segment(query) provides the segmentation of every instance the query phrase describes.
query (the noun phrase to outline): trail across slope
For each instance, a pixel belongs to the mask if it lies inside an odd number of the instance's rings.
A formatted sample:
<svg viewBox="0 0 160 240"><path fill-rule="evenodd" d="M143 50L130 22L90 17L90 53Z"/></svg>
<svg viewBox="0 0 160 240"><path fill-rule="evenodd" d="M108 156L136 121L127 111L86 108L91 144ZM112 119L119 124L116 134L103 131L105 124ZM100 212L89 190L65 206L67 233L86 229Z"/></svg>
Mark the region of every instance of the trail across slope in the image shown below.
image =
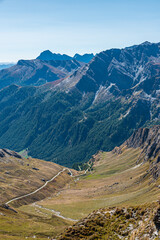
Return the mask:
<svg viewBox="0 0 160 240"><path fill-rule="evenodd" d="M47 184L51 182L56 178L63 172L66 170L68 170L71 174L71 178L73 176L71 171L69 170L71 169L64 168L64 169L60 171L53 177L49 180L45 182L45 184L34 191L28 194L22 195L24 196L17 197L12 199L7 202L6 201L6 205L7 205L14 202L15 201L19 200L32 195L43 189L43 188L47 186Z"/></svg>

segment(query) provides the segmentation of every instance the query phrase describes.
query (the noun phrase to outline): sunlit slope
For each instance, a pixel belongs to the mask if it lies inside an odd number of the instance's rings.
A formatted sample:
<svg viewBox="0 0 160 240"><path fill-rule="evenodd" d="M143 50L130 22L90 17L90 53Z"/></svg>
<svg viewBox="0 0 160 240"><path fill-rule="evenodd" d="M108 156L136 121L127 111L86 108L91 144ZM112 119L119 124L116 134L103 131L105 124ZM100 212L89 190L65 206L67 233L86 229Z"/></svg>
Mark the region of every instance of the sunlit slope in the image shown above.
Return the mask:
<svg viewBox="0 0 160 240"><path fill-rule="evenodd" d="M0 160L0 204L3 204L12 199L32 192L44 185L48 181L61 171L63 170L63 167L59 165L37 159L29 158L23 158L19 155L12 151L8 150L0 150L1 155ZM71 178L65 170L55 179L46 186L46 187L29 198L24 199L20 201L22 204L42 199L48 196L52 193L57 189L65 185Z"/></svg>
<svg viewBox="0 0 160 240"><path fill-rule="evenodd" d="M142 150L139 148L136 149L132 148L123 147L121 154L110 152L101 152L97 155L95 155L93 160L94 162L93 171L88 173L84 176L79 177L75 178L74 182L69 184L60 192L52 196L52 198L43 200L39 204L46 208L53 209L60 212L66 217L70 217L74 219L79 219L84 217L92 211L99 208L110 206L119 206L137 205L154 201L158 200L159 192L159 188L160 180L154 181L152 176L150 174L146 175L149 168L149 162L141 164L142 160L138 165L137 162L138 158Z"/></svg>
<svg viewBox="0 0 160 240"><path fill-rule="evenodd" d="M92 239L97 240L103 239L104 240L121 240L119 239L126 240L159 240L158 234L159 226L158 214L160 210L160 208L157 212L158 203L153 203L151 204L147 204L139 206L126 208L127 207L121 207L123 208L118 207L102 208L89 214L86 218L82 219L72 226L67 228L57 239L61 240L72 239L77 240L81 239L90 240Z"/></svg>
<svg viewBox="0 0 160 240"><path fill-rule="evenodd" d="M45 214L41 215L36 211L35 211L31 214L24 213L19 210L18 209L18 213L14 213L13 211L4 209L0 207L0 239L3 240L23 240L27 239L30 240L34 238L38 240L44 240L49 238L49 240L51 236L54 237L58 234L62 232L65 228L71 224L71 222L65 220L57 217L55 216L51 216L47 217Z"/></svg>
<svg viewBox="0 0 160 240"><path fill-rule="evenodd" d="M66 227L72 223L72 221L57 216L50 212L41 211L33 207L32 211L24 212L18 207L24 205L35 202L48 197L65 186L68 183L73 180L71 174L77 173L68 169L53 163L31 158L25 158L13 151L5 149L0 149L0 239L7 240L19 240L36 238L37 239L48 239L48 237L54 237L62 232ZM19 197L21 198L10 203L8 201Z"/></svg>

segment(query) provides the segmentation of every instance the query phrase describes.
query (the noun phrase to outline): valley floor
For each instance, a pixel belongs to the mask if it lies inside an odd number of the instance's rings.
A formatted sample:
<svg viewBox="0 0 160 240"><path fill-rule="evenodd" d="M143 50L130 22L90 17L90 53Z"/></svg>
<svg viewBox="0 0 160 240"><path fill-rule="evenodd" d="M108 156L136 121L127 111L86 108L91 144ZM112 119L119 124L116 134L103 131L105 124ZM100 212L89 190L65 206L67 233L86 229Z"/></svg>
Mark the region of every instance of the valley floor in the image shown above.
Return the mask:
<svg viewBox="0 0 160 240"><path fill-rule="evenodd" d="M71 225L82 218L87 217L88 214L95 210L110 207L137 207L144 203L151 204L159 199L159 192L160 180L154 181L152 176L148 174L149 162L143 163L137 161L141 152L139 148L136 149L123 147L121 154L110 152L101 152L94 156L94 161L93 170L88 172L84 175L69 176L67 173L64 175L59 177L60 182L65 182L64 184L58 184L54 191L50 191L50 195L45 198L34 200L28 202L18 202L18 205L12 203L18 212L18 214L11 212L4 212L4 209L0 209L0 230L0 239L7 239L22 240L27 238L32 239L36 237L36 239L50 239L54 238L63 231L66 227ZM69 177L68 182L64 180ZM58 178L56 182L58 183Z"/></svg>
<svg viewBox="0 0 160 240"><path fill-rule="evenodd" d="M91 212L96 209L112 206L133 206L151 202L157 201L159 197L159 187L160 181L153 181L152 177L146 175L149 165L148 163L142 164L136 164L139 155L141 150L139 149L125 149L122 154L118 155L111 152L107 153L100 153L96 158L94 165L93 171L88 173L84 176L76 177L62 189L55 194L37 203L38 206L48 209L48 211L53 210L60 212L64 217L78 220L81 218L85 217ZM35 206L31 205L27 206L22 206L20 209L24 211L31 212Z"/></svg>

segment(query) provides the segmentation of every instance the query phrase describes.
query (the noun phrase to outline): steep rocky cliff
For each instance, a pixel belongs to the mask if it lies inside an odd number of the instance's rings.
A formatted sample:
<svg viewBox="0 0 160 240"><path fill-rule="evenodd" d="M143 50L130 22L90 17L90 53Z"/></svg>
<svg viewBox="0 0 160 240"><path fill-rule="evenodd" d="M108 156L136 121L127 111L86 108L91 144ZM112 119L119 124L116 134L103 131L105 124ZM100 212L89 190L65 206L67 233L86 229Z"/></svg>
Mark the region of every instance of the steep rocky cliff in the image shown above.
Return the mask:
<svg viewBox="0 0 160 240"><path fill-rule="evenodd" d="M145 154L145 160L150 160L148 159L154 160L156 157L156 162L159 163L160 159L160 127L159 125L151 128L141 128L135 131L131 137L126 141L127 147L131 147L135 148L139 147L143 149L142 154Z"/></svg>
<svg viewBox="0 0 160 240"><path fill-rule="evenodd" d="M22 156L17 153L14 151L13 151L6 149L0 149L0 158L5 158L3 157L11 156L13 157L20 158L21 160Z"/></svg>
<svg viewBox="0 0 160 240"><path fill-rule="evenodd" d="M127 141L125 141L123 145L119 147L117 147L112 151L115 153L120 154L122 153L122 149L125 145L126 146L129 148L140 148L142 149L137 161L137 164L142 163L142 164L147 161L148 161L150 166L147 175L151 173L153 177L156 181L160 175L160 125L159 125L148 128L142 128L135 130L133 134L131 136Z"/></svg>

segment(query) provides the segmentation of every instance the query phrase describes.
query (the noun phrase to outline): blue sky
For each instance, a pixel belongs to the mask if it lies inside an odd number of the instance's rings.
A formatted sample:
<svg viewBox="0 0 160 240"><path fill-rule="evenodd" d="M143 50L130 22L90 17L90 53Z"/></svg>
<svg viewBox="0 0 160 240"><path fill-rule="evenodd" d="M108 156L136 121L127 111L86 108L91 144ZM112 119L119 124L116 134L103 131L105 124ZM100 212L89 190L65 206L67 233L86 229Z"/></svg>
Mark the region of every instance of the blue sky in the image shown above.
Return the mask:
<svg viewBox="0 0 160 240"><path fill-rule="evenodd" d="M20 59L31 59L36 57L44 50L48 49L53 52L70 54L90 52L96 53L111 48L120 48L147 41L156 42L160 42L160 0L0 0L0 62L14 62Z"/></svg>

